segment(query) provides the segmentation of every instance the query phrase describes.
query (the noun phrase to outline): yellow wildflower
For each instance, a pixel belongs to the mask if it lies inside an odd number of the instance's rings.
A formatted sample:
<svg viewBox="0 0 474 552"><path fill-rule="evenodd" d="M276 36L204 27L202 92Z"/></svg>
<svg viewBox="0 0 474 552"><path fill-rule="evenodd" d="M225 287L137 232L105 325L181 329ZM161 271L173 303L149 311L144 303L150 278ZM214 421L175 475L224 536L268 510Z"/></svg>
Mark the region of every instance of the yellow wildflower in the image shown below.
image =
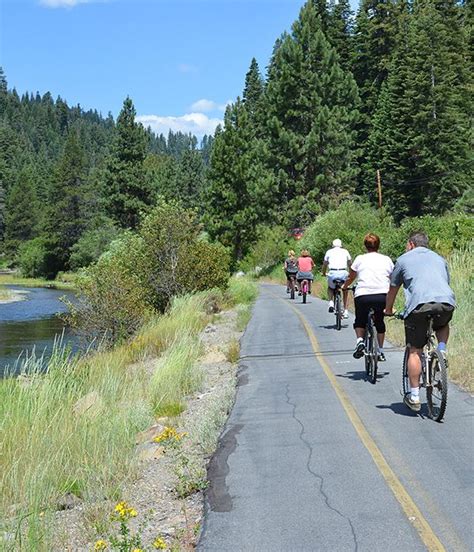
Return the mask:
<svg viewBox="0 0 474 552"><path fill-rule="evenodd" d="M133 552L143 552L142 549L138 548L136 548L131 551Z"/></svg>
<svg viewBox="0 0 474 552"><path fill-rule="evenodd" d="M155 540L153 543L154 548L161 550L165 550L167 547L167 545L163 538L159 537L155 539Z"/></svg>
<svg viewBox="0 0 474 552"><path fill-rule="evenodd" d="M97 540L94 546L94 551L102 551L106 549L107 547L108 546L106 541L102 540Z"/></svg>
<svg viewBox="0 0 474 552"><path fill-rule="evenodd" d="M187 435L187 432L179 433L174 428L170 427L165 427L163 431L157 436L152 440L157 443L175 440L176 441L180 441L183 437Z"/></svg>

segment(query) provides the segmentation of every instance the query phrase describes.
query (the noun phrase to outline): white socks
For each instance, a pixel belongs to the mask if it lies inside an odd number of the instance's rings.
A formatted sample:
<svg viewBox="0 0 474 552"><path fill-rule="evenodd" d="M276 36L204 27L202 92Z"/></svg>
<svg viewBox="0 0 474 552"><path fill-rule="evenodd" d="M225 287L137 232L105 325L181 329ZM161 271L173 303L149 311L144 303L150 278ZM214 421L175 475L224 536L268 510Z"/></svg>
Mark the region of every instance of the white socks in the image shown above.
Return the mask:
<svg viewBox="0 0 474 552"><path fill-rule="evenodd" d="M414 401L415 400L419 401L419 387L412 387L411 390L411 397Z"/></svg>

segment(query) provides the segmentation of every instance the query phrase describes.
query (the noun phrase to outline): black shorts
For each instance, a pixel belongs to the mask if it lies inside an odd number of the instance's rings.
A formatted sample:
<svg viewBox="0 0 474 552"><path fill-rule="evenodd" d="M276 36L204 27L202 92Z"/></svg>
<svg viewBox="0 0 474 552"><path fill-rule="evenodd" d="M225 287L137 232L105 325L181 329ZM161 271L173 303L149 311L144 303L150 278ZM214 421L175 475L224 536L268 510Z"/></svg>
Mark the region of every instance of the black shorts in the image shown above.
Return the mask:
<svg viewBox="0 0 474 552"><path fill-rule="evenodd" d="M287 279L288 280L290 280L292 277L296 279L297 272L291 272L285 271Z"/></svg>
<svg viewBox="0 0 474 552"><path fill-rule="evenodd" d="M433 330L441 329L449 323L452 317L454 309L452 305L445 303L439 303L431 302L418 305L404 320L405 330L406 344L419 349L423 348L427 342L427 335L429 324L429 316L433 316Z"/></svg>
<svg viewBox="0 0 474 552"><path fill-rule="evenodd" d="M376 294L372 295L363 295L355 298L355 316L354 328L366 328L370 308L374 309L374 322L378 333L385 333L386 329L384 321L384 310L386 302L386 294Z"/></svg>

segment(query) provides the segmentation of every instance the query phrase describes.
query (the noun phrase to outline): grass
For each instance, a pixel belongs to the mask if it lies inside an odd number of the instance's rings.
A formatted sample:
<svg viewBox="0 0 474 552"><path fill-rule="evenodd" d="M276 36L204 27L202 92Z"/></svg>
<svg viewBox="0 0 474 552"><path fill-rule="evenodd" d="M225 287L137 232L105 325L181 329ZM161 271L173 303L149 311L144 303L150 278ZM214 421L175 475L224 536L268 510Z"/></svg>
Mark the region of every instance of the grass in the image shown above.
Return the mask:
<svg viewBox="0 0 474 552"><path fill-rule="evenodd" d="M201 353L198 335L210 319L209 306L220 295L212 291L175 299L169 312L150 321L132 340L115 348L82 359L70 358L59 348L55 350L45 374L40 372L39 364L32 362L28 378L8 378L0 381L0 431L2 438L0 460L0 509L4 514L0 529L0 548L49 551L54 512L63 495L68 492L84 499L85 509L96 501L118 500L124 483L133 475L135 467L135 435L150 426L159 415L176 416L186 407L186 396L199 388L203 377L196 362ZM255 283L232 280L226 300L233 304L252 301L257 292ZM214 412L208 426L214 426ZM158 357L155 361L138 362Z"/></svg>
<svg viewBox="0 0 474 552"><path fill-rule="evenodd" d="M4 288L0 286L0 301L5 301L11 299L13 295L9 290Z"/></svg>
<svg viewBox="0 0 474 552"><path fill-rule="evenodd" d="M16 285L26 287L44 287L53 289L66 290L74 289L74 279L69 275L64 279L49 280L37 278L24 278L15 273L9 274L0 274L0 285Z"/></svg>

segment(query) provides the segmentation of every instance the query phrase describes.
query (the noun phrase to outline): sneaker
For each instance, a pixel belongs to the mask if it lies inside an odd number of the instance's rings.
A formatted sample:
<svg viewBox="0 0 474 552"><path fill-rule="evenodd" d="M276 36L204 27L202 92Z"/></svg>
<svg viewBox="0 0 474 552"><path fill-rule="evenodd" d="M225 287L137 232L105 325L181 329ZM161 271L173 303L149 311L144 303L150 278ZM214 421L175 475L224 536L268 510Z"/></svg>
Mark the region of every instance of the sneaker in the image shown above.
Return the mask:
<svg viewBox="0 0 474 552"><path fill-rule="evenodd" d="M378 361L381 362L385 362L386 360L385 354L383 352L378 354Z"/></svg>
<svg viewBox="0 0 474 552"><path fill-rule="evenodd" d="M345 309L342 316L343 319L348 319L349 315L348 311L349 310Z"/></svg>
<svg viewBox="0 0 474 552"><path fill-rule="evenodd" d="M416 399L412 398L410 394L408 394L404 396L404 402L411 410L415 412L419 412L421 408L421 404L419 398Z"/></svg>
<svg viewBox="0 0 474 552"><path fill-rule="evenodd" d="M353 357L357 359L361 358L364 354L365 349L365 345L363 341L358 341L360 342L357 342L355 349L353 353Z"/></svg>
<svg viewBox="0 0 474 552"><path fill-rule="evenodd" d="M334 305L333 301L329 301L328 307L328 311L329 313L333 313L334 311Z"/></svg>

